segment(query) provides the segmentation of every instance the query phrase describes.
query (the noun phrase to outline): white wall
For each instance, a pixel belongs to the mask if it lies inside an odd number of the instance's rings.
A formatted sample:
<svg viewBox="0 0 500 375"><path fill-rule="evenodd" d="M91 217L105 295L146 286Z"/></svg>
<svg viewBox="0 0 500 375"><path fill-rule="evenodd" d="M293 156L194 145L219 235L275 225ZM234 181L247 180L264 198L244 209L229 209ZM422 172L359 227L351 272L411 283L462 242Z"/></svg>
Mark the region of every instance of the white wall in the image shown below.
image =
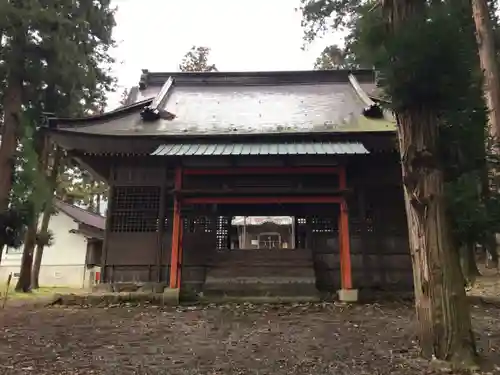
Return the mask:
<svg viewBox="0 0 500 375"><path fill-rule="evenodd" d="M52 217L48 227L54 234L54 244L50 247L45 247L42 259L42 263L40 273L40 286L55 286L82 287L84 284L85 272L85 262L87 242L84 236L69 232L78 228L78 225L72 218L61 212ZM4 283L7 279L10 273L19 273L23 247L14 252L10 249L4 249L0 265L0 283Z"/></svg>

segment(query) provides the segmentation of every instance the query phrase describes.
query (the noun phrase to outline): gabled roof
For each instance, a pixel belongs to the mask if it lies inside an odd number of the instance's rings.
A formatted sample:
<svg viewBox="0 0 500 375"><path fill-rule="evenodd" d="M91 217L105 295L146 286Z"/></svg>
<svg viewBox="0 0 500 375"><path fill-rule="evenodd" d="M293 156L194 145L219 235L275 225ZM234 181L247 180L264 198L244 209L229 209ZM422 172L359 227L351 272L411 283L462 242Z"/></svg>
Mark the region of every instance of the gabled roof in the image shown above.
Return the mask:
<svg viewBox="0 0 500 375"><path fill-rule="evenodd" d="M138 89L134 89L128 99L129 105L103 115L80 119L50 119L50 127L53 131L77 134L144 137L236 136L285 133L289 134L379 132L395 132L395 125L392 119L373 110L377 104L367 102L366 90L374 86L374 72L369 70L350 71L344 70L327 71L263 72L201 72L151 73L144 70Z"/></svg>
<svg viewBox="0 0 500 375"><path fill-rule="evenodd" d="M57 209L70 217L75 221L80 224L84 224L91 227L101 230L105 230L105 217L98 214L94 213L88 211L71 204L62 201L58 199L55 199L54 204Z"/></svg>

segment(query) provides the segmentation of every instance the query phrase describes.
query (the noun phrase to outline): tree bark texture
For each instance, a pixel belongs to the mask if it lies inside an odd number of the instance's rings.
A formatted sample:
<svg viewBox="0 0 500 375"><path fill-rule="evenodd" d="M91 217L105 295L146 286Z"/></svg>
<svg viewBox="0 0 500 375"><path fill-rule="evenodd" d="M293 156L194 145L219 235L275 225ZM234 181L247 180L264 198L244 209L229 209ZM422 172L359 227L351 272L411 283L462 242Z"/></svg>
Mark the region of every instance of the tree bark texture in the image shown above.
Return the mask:
<svg viewBox="0 0 500 375"><path fill-rule="evenodd" d="M445 205L443 172L438 165L437 150L438 129L437 116L424 110L398 112L399 132L399 140L402 164L402 172L409 233L409 242L413 266L415 291L416 309L420 332L420 343L424 357L448 361L467 367L474 364L477 356L471 324L469 307L464 288L464 279L462 274L458 250L454 248L448 220L445 213Z"/></svg>
<svg viewBox="0 0 500 375"><path fill-rule="evenodd" d="M500 134L500 80L498 76L498 66L497 66L492 24L489 13L488 5L486 0L471 0L473 16L476 28L476 36L478 47L480 61L484 76L484 95L489 112L490 134L496 143Z"/></svg>
<svg viewBox="0 0 500 375"><path fill-rule="evenodd" d="M12 187L15 162L15 155L17 144L21 130L21 123L20 119L22 104L22 81L10 76L7 87L4 94L3 106L4 110L4 120L1 134L0 151L0 214L7 211L9 206L9 198ZM5 244L2 238L0 241L0 262Z"/></svg>
<svg viewBox="0 0 500 375"><path fill-rule="evenodd" d="M402 175L409 233L409 244L413 266L416 310L419 327L420 343L423 356L451 362L460 367L469 367L476 364L477 354L471 324L468 302L466 297L458 250L454 248L449 223L446 214L444 191L444 174L439 162L437 146L438 136L438 119L437 114L427 111L423 106L409 105L402 105L397 109L398 131L402 170ZM389 32L396 37L401 29L407 27L412 20L424 22L427 16L425 0L383 0L382 4ZM404 58L404 56L396 56L393 58Z"/></svg>
<svg viewBox="0 0 500 375"><path fill-rule="evenodd" d="M23 253L21 264L20 274L16 288L16 290L26 292L31 290L32 273L33 263L33 257L36 243L36 239L38 228L39 212L35 211L30 221L25 237ZM43 171L46 173L49 155L50 144L48 138L44 138L36 147L37 148L38 162L38 167L39 171Z"/></svg>
<svg viewBox="0 0 500 375"><path fill-rule="evenodd" d="M463 276L465 280L468 287L473 285L476 279L480 274L480 272L477 266L475 251L475 243L470 243L462 246L460 250L461 252L461 261Z"/></svg>
<svg viewBox="0 0 500 375"><path fill-rule="evenodd" d="M0 144L0 212L8 209L9 201L9 197L12 186L15 161L15 154L17 145L17 141L21 132L21 126L22 92L22 81L15 78L11 78L5 91L3 107L4 109L4 125L2 129L2 141Z"/></svg>
<svg viewBox="0 0 500 375"><path fill-rule="evenodd" d="M489 12L487 0L471 0L472 9L472 13L476 29L476 37L481 67L484 77L484 96L489 113L488 117L489 121L489 133L494 143L493 151L496 155L500 151L498 147L500 132L500 81L495 48L492 23ZM492 234L485 245L490 257L487 257L487 268L498 268L498 256L495 235ZM499 171L493 171L493 175L497 175ZM491 183L487 184L491 189Z"/></svg>
<svg viewBox="0 0 500 375"><path fill-rule="evenodd" d="M45 235L48 231L53 207L53 199L63 153L61 149L56 146L53 158L53 165L47 180L50 191L49 198L45 204L39 232ZM31 286L34 290L39 288L39 277L44 248L44 244L37 244L36 249L32 272L32 281Z"/></svg>
<svg viewBox="0 0 500 375"><path fill-rule="evenodd" d="M35 220L35 225L29 225L25 236L25 240L23 253L21 263L20 274L15 290L19 292L31 292L31 273L33 261L33 255L37 229L37 224L38 220Z"/></svg>

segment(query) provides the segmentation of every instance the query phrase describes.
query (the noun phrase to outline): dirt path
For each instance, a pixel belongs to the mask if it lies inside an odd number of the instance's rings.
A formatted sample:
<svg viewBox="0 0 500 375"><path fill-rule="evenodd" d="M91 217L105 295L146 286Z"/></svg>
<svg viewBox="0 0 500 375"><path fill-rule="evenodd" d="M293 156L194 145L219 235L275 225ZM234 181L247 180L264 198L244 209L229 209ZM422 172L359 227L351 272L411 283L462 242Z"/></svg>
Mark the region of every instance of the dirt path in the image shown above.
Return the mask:
<svg viewBox="0 0 500 375"><path fill-rule="evenodd" d="M9 309L0 314L2 325L0 332L0 374L212 374L371 374L427 374L440 373L419 359L416 345L413 306L404 304L343 306L336 304L308 304L291 306L251 305L232 305L162 309L151 307L126 307L102 309L66 308L52 308L24 311ZM500 310L495 308L474 307L474 327L478 334L479 348L489 361L500 364ZM497 369L491 372L500 374Z"/></svg>
<svg viewBox="0 0 500 375"><path fill-rule="evenodd" d="M6 310L0 310L0 374L10 375L27 374L45 375L110 374L208 374L271 374L276 375L315 374L387 375L440 374L444 373L418 358L413 305L400 303L360 305L324 304L268 305L229 305L168 308L123 306L112 308L67 308L61 307L39 308L51 301L51 295L9 300ZM500 374L500 308L492 305L472 305L473 323L480 352L489 364L488 375ZM489 274L479 280L471 295L500 299L500 280L497 275Z"/></svg>

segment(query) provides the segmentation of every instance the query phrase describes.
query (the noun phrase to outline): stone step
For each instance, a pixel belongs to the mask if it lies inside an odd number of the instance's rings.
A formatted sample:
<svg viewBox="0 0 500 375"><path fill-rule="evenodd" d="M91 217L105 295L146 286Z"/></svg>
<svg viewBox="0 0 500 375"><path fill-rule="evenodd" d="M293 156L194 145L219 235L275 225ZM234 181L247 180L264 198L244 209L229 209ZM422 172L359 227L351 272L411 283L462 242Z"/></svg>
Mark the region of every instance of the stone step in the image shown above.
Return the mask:
<svg viewBox="0 0 500 375"><path fill-rule="evenodd" d="M261 278L259 282L252 282L248 279L243 283L241 279L237 280L215 279L206 280L203 290L203 294L207 296L277 296L316 296L319 294L314 281L309 280L288 280L278 283L276 279L271 282L267 282Z"/></svg>
<svg viewBox="0 0 500 375"><path fill-rule="evenodd" d="M219 266L208 268L207 276L230 279L231 278L245 277L264 278L274 277L283 278L298 278L303 277L315 279L315 273L313 265L311 264L303 267L291 266L258 266L250 265L252 266L243 266L219 267Z"/></svg>
<svg viewBox="0 0 500 375"><path fill-rule="evenodd" d="M249 260L254 261L278 261L301 260L312 260L313 256L311 251L297 251L291 250L269 251L247 250L231 250L229 251L219 252L213 255L210 259L214 262L239 261L245 261Z"/></svg>
<svg viewBox="0 0 500 375"><path fill-rule="evenodd" d="M306 267L313 266L314 264L313 260L255 260L242 260L234 261L236 260L220 261L212 261L208 263L208 266L217 268L226 267L283 267Z"/></svg>

